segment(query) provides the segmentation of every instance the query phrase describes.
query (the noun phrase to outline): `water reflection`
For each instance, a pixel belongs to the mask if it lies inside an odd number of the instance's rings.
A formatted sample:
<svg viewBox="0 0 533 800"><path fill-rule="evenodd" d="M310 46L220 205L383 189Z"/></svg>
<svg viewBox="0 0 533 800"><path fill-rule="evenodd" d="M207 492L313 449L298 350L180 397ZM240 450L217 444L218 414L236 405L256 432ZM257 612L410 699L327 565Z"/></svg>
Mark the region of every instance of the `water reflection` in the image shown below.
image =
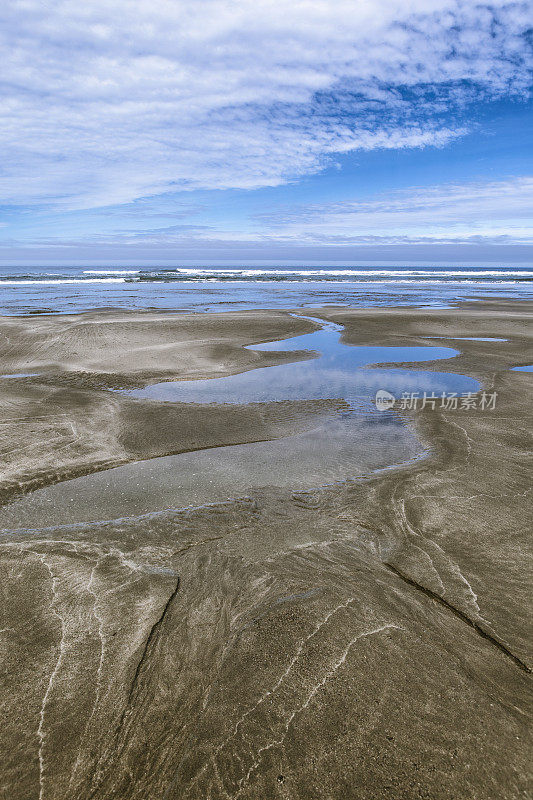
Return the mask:
<svg viewBox="0 0 533 800"><path fill-rule="evenodd" d="M468 376L404 368L368 368L371 364L426 361L454 357L460 352L450 347L432 346L351 346L341 342L342 327L317 319L323 326L322 330L287 339L252 346L248 349L266 351L311 351L317 355L312 359L273 367L259 368L235 375L207 380L195 380L157 383L145 388L128 392L133 397L178 402L213 403L241 403L304 399L343 398L355 408L370 404L377 390L383 387L399 398L403 392L462 392L477 391L479 383Z"/></svg>
<svg viewBox="0 0 533 800"><path fill-rule="evenodd" d="M300 362L254 370L225 378L157 384L142 390L129 392L130 396L173 401L208 403L241 403L295 399L345 398L353 409L334 418L317 418L314 430L272 441L228 446L138 462L48 487L0 509L0 527L10 529L39 527L118 518L164 509L203 505L246 494L258 487L271 486L294 489L306 489L358 477L373 471L406 462L423 455L424 449L419 440L394 411L377 412L372 401L377 390L386 389L398 397L404 392L467 392L479 389L477 381L466 376L402 368L369 368L368 364L451 358L459 351L444 347L362 347L345 345L340 341L341 327L320 321L324 328L319 331L285 340L252 346L255 350L313 351L316 357Z"/></svg>
<svg viewBox="0 0 533 800"><path fill-rule="evenodd" d="M416 436L393 415L365 415L349 414L326 420L318 420L314 430L272 441L221 447L138 462L62 483L36 491L17 502L0 508L0 529L27 528L31 529L89 521L98 521L142 514L164 509L203 505L253 493L255 488L270 486L300 490L346 480L419 457L424 453Z"/></svg>

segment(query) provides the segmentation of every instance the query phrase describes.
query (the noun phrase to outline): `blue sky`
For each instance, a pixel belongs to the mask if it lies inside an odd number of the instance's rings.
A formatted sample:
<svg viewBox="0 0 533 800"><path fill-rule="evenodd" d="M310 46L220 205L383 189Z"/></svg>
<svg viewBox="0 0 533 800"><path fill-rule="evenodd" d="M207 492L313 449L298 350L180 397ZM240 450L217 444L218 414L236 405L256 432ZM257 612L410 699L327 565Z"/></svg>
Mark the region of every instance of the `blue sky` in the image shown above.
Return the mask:
<svg viewBox="0 0 533 800"><path fill-rule="evenodd" d="M533 202L531 68L533 3L497 1L488 5L450 0L254 0L196 0L195 4L178 0L88 0L83 4L16 0L3 10L0 148L0 264L88 264L295 263L533 263Z"/></svg>

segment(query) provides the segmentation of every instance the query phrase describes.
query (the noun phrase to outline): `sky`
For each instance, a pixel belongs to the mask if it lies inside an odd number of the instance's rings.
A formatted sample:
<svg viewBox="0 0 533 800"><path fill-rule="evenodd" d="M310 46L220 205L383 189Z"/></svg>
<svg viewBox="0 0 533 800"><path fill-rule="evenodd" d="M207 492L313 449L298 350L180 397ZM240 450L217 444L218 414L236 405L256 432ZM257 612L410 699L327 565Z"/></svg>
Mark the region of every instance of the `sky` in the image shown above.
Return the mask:
<svg viewBox="0 0 533 800"><path fill-rule="evenodd" d="M0 9L0 264L128 265L295 263L468 263L533 264L533 105L531 99L533 2L454 0L198 0L46 0L12 0Z"/></svg>

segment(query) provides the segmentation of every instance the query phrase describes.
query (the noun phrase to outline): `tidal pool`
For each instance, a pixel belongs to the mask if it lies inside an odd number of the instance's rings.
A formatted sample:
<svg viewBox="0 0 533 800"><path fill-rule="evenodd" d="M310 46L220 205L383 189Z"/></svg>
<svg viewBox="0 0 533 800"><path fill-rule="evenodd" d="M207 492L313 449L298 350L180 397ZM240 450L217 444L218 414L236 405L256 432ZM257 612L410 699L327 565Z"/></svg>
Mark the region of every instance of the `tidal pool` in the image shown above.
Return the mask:
<svg viewBox="0 0 533 800"><path fill-rule="evenodd" d="M303 317L320 323L323 327L318 331L283 340L254 345L248 349L267 351L312 351L317 356L308 360L256 369L231 376L206 380L192 380L156 383L144 388L125 392L132 397L163 401L205 403L241 403L304 399L343 398L355 409L362 406L372 408L374 396L379 389L386 389L398 398L405 392L458 392L478 391L479 383L470 377L450 373L386 367L372 367L368 365L448 359L458 355L459 351L449 347L433 346L360 346L346 345L341 340L342 326L309 317Z"/></svg>
<svg viewBox="0 0 533 800"><path fill-rule="evenodd" d="M257 350L311 351L315 356L303 361L259 369L223 378L155 384L144 389L127 392L130 397L188 403L243 403L287 400L341 398L349 404L349 411L318 419L312 430L271 441L226 446L137 462L68 481L36 491L0 509L0 526L5 529L30 529L140 515L168 508L199 506L241 496L267 486L304 490L360 477L374 471L405 463L425 455L424 447L394 409L378 413L373 400L378 389L385 389L398 398L404 393L461 393L478 391L479 383L470 377L443 372L389 367L370 368L370 364L424 361L453 358L459 351L445 347L390 347L352 346L341 343L341 326L319 321L324 327L314 333L253 346Z"/></svg>
<svg viewBox="0 0 533 800"><path fill-rule="evenodd" d="M0 375L0 379L12 379L32 377L36 377L41 373L13 373L9 374L10 373L6 374Z"/></svg>

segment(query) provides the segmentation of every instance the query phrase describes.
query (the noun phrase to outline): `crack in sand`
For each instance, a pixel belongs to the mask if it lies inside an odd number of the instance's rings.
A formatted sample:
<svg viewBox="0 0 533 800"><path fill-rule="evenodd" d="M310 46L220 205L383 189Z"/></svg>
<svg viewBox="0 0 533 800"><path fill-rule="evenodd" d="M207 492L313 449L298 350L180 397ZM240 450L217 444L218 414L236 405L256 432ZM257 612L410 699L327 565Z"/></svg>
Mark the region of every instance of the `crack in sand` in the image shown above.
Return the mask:
<svg viewBox="0 0 533 800"><path fill-rule="evenodd" d="M143 665L147 659L151 644L155 641L162 624L180 588L180 579L178 578L176 585L169 597L161 613L158 618L153 624L147 637L133 676L124 708L114 734L117 740L123 728L126 718L130 712L133 698L139 682L140 675ZM86 800L91 800L101 788L103 780L100 777L97 784Z"/></svg>
<svg viewBox="0 0 533 800"><path fill-rule="evenodd" d="M458 582L462 584L467 593L478 617L490 627L490 622L484 618L481 614L477 595L474 591L470 583L461 571L457 563L451 559L449 555L441 548L439 544L432 539L427 539L421 534L414 530L409 522L405 508L405 499L400 500L401 515L404 523L409 535L417 541L422 540L428 546L435 548L444 560L446 565ZM412 542L410 544L418 549L429 558L439 584L440 590L444 596L447 590L440 573L431 556L423 546L416 545Z"/></svg>
<svg viewBox="0 0 533 800"><path fill-rule="evenodd" d="M180 579L178 578L174 589L170 595L160 615L151 628L147 638L137 665L131 682L126 704L119 727L121 728L137 687L144 662L147 660L150 647L155 640L167 613L180 588Z"/></svg>
<svg viewBox="0 0 533 800"><path fill-rule="evenodd" d="M486 631L466 614L429 588L425 587L407 576L395 567L389 563L385 562L385 566L402 580L418 590L453 613L456 617L474 629L480 636L488 641L496 647L499 651L513 662L518 667L522 670L528 673L532 672L531 668L498 639Z"/></svg>

